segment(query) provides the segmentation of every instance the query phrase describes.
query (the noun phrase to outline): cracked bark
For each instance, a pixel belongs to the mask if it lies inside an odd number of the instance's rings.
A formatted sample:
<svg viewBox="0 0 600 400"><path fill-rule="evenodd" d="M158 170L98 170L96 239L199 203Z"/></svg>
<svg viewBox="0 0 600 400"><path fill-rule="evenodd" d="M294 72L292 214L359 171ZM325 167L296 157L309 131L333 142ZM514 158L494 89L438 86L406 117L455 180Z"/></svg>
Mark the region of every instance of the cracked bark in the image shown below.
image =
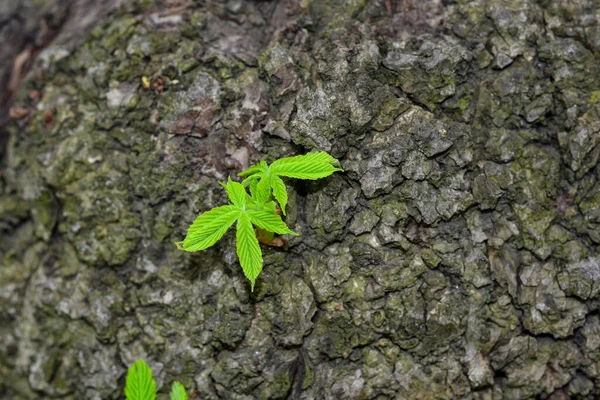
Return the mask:
<svg viewBox="0 0 600 400"><path fill-rule="evenodd" d="M60 398L121 399L126 366L141 356L152 366L163 398L171 381L178 380L203 399L376 399L599 398L600 324L597 305L600 298L600 184L598 178L600 147L600 33L598 4L592 1L538 2L527 0L441 2L331 0L306 2L280 1L133 2L107 17L77 46L58 41L43 51L16 95L15 105L26 112L4 128L10 137L0 179L0 397L15 399ZM196 215L227 200L218 182L262 158L273 159L310 150L326 150L339 159L346 172L318 182L287 182L290 190L287 223L301 235L290 240L286 249L265 248L265 266L252 295L235 257L234 235L228 234L215 248L192 255L177 251L171 242L181 239Z"/></svg>

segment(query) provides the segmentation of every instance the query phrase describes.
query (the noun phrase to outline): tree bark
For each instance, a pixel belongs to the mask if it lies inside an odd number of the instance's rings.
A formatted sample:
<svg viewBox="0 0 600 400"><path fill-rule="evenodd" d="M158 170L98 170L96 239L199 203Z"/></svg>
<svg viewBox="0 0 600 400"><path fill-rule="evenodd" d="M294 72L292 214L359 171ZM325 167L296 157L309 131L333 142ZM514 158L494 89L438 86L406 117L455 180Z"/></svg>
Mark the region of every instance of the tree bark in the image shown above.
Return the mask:
<svg viewBox="0 0 600 400"><path fill-rule="evenodd" d="M0 42L4 44L0 48L0 130L10 121L10 108L21 82L25 77L41 51L52 42L66 50L71 50L81 43L91 28L109 12L120 4L121 0L46 0L36 1L32 0L14 1L8 0L0 4ZM4 132L0 132L0 159L3 158L5 148L8 137ZM22 117L25 110L18 108L12 112L14 118Z"/></svg>
<svg viewBox="0 0 600 400"><path fill-rule="evenodd" d="M592 0L550 1L518 0L413 1L319 0L170 2L157 0L133 2L104 18L80 45L68 47L59 41L42 51L28 78L21 83L14 106L20 110L4 130L9 138L0 183L0 398L122 399L126 367L141 357L152 366L162 400L166 399L171 381L179 380L196 399L594 399L600 397L600 166L600 4ZM198 214L227 202L221 182L261 159L271 160L312 150L326 151L340 159L345 172L314 182L286 181L290 194L286 223L301 235L289 239L285 248L263 247L264 266L253 293L238 264L232 231L211 249L188 255L174 246ZM23 44L14 42L13 56L22 52Z"/></svg>

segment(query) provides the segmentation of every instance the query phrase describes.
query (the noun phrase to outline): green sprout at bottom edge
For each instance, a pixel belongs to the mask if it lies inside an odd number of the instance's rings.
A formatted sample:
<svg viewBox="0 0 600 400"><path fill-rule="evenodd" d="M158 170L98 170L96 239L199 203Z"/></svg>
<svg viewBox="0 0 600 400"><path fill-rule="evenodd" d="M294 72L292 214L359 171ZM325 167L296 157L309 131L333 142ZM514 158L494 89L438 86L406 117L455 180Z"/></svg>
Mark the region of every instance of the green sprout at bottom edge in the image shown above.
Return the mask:
<svg viewBox="0 0 600 400"><path fill-rule="evenodd" d="M126 400L156 400L156 382L152 376L152 371L146 362L140 359L130 366L126 379L126 384L124 392ZM172 389L170 393L170 400L189 400L184 386L180 382L176 381L172 384Z"/></svg>
<svg viewBox="0 0 600 400"><path fill-rule="evenodd" d="M279 210L285 217L288 198L286 187L281 177L300 179L314 180L326 177L337 171L344 171L334 165L340 162L325 152L312 152L307 154L279 159L268 165L264 160L237 175L245 177L242 183L235 182L229 177L226 184L221 184L227 191L229 204L214 208L198 216L189 228L185 240L175 243L180 250L191 252L201 251L215 244L236 221L236 251L245 276L249 279L253 292L256 279L262 270L263 260L258 237L268 244L274 238L274 234L282 235L286 234L297 235L285 223L279 214Z"/></svg>

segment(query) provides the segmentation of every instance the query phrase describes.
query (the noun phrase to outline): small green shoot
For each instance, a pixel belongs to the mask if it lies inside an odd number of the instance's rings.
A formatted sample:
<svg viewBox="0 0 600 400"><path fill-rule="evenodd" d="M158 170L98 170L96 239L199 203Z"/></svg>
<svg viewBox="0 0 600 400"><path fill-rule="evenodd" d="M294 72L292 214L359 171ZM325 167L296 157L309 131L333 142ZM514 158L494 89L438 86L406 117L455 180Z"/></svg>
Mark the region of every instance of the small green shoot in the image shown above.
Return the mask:
<svg viewBox="0 0 600 400"><path fill-rule="evenodd" d="M252 292L256 280L262 270L263 259L255 226L258 230L259 237L273 239L273 234L297 234L289 229L278 213L277 205L273 200L273 196L279 205L281 211L285 216L288 197L285 185L281 177L315 180L329 176L334 172L343 170L335 166L338 161L325 152L315 152L304 155L285 158L277 160L270 165L263 161L239 174L247 177L242 183L234 182L229 177L226 184L221 185L226 189L230 204L214 208L198 216L190 227L184 240L175 243L180 250L192 252L203 250L215 244L235 222L236 224L236 251L245 276L250 280ZM245 192L247 187L251 193Z"/></svg>
<svg viewBox="0 0 600 400"><path fill-rule="evenodd" d="M152 376L152 371L145 361L139 359L128 369L128 373L126 378L125 395L126 400L156 400L156 383ZM170 400L187 400L188 398L185 389L181 383L175 381L172 386L172 390L170 394Z"/></svg>
<svg viewBox="0 0 600 400"><path fill-rule="evenodd" d="M156 383L153 378L151 368L142 360L137 360L129 369L126 379L125 396L127 400L155 400L156 396Z"/></svg>
<svg viewBox="0 0 600 400"><path fill-rule="evenodd" d="M283 214L286 216L287 194L285 185L281 177L285 177L309 180L314 180L326 177L337 171L344 171L334 166L338 161L325 152L314 152L309 154L280 159L275 161L269 166L266 162L262 161L258 164L240 173L239 176L248 176L242 183L245 187L250 185L251 193L261 197L267 196L270 197L272 191L275 198L279 204Z"/></svg>
<svg viewBox="0 0 600 400"><path fill-rule="evenodd" d="M176 381L177 382L174 382L172 386L172 390L170 394L170 400L187 400L188 398L187 394L183 385L180 383Z"/></svg>

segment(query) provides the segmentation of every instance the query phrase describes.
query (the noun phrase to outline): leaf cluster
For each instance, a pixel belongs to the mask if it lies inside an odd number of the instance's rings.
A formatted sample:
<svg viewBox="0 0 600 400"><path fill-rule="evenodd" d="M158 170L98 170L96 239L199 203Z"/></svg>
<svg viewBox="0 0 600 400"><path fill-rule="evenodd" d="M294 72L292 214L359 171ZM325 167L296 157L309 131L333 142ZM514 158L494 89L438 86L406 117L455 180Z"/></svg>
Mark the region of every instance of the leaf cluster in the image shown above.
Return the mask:
<svg viewBox="0 0 600 400"><path fill-rule="evenodd" d="M229 204L214 208L198 216L189 228L185 240L176 243L179 249L191 252L203 250L215 244L235 222L236 224L236 251L245 276L250 280L253 291L255 282L262 269L263 260L259 242L256 235L255 226L259 231L282 235L286 234L297 235L283 221L278 212L278 207L285 216L288 199L286 187L281 177L315 180L326 177L342 169L333 165L339 162L325 152L315 152L304 155L278 159L269 166L264 160L240 173L241 177L246 177L242 183L235 182L229 177L227 183L222 185L227 191Z"/></svg>
<svg viewBox="0 0 600 400"><path fill-rule="evenodd" d="M125 389L124 391L126 400L156 400L156 383L152 376L152 371L145 361L140 359L135 362L128 370ZM185 388L180 382L176 381L172 384L172 389L170 395L170 400L187 400L188 398Z"/></svg>

